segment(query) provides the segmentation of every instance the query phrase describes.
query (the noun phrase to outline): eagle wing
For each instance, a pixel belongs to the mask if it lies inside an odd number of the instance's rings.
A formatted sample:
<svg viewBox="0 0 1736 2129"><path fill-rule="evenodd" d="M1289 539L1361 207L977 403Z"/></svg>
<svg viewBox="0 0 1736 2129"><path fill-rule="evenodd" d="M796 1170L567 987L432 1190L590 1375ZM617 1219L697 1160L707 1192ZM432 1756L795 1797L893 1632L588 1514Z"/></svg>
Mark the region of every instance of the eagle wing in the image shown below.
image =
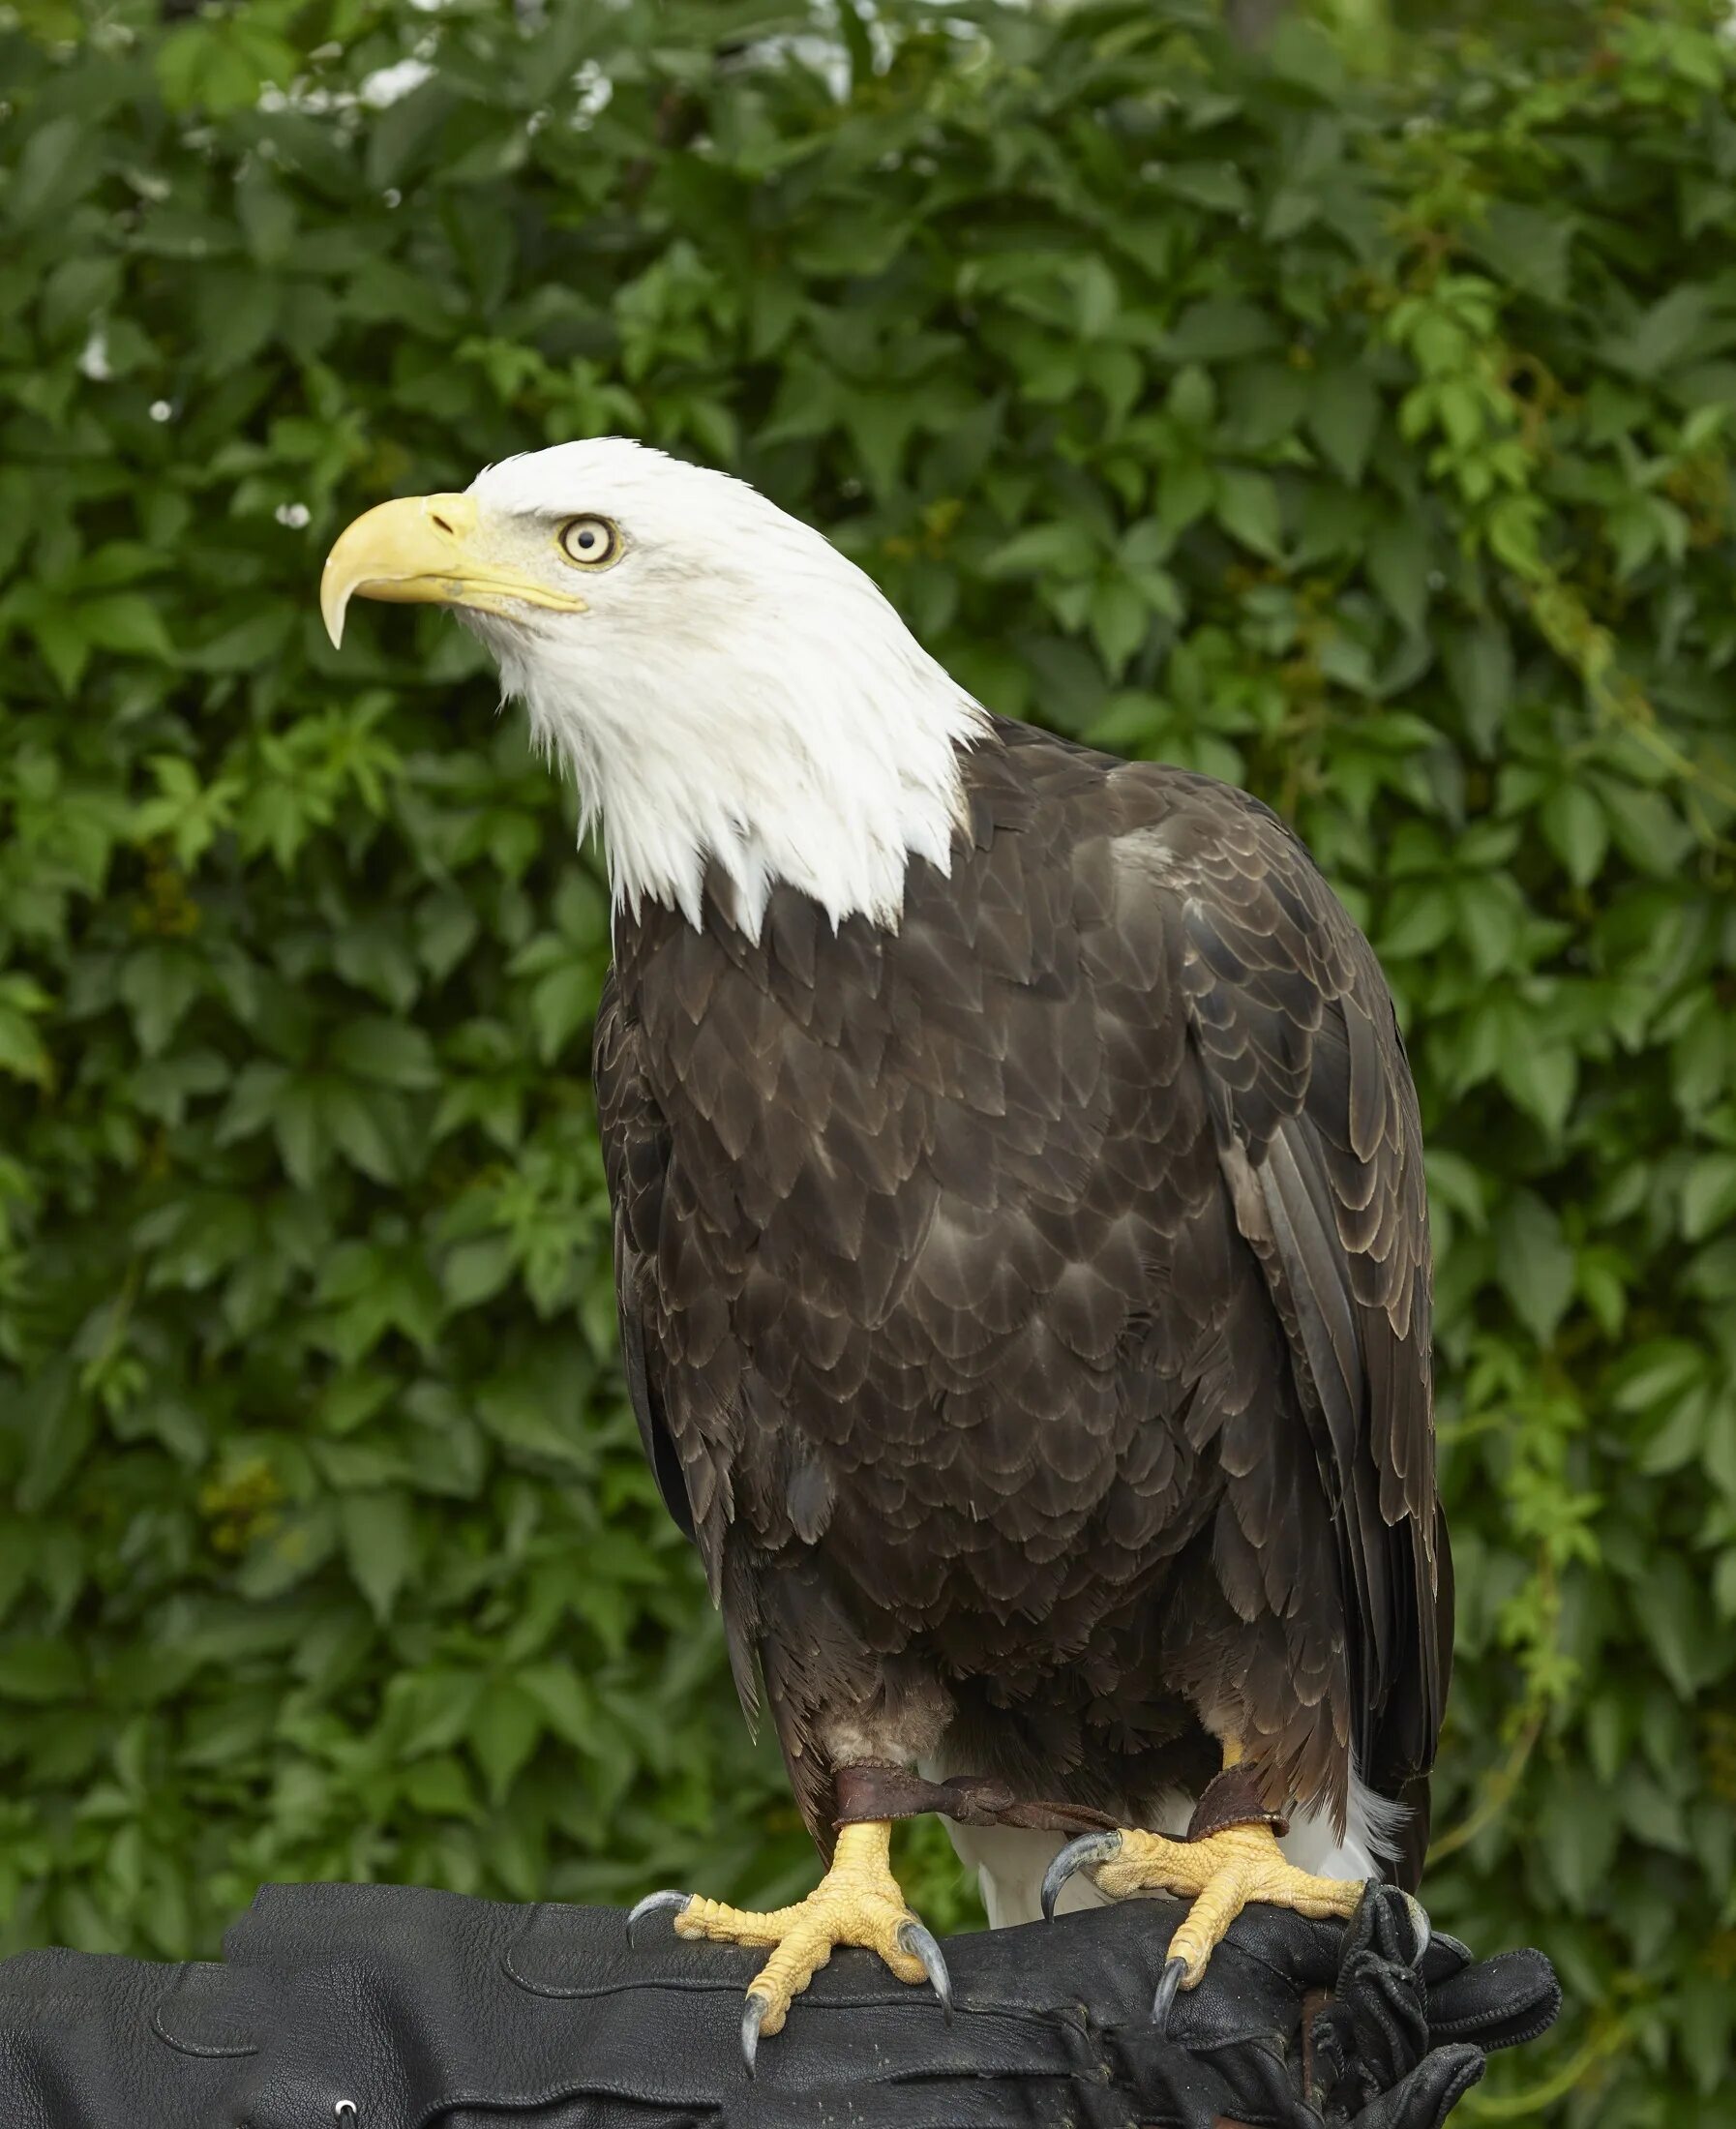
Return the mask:
<svg viewBox="0 0 1736 2129"><path fill-rule="evenodd" d="M1122 844L1128 859L1169 902L1182 937L1180 981L1237 1225L1258 1257L1288 1342L1293 1377L1313 1442L1336 1537L1347 1617L1353 1739L1362 1776L1390 1795L1431 1763L1443 1707L1451 1647L1450 1572L1436 1500L1431 1405L1431 1279L1422 1147L1415 1095L1389 993L1373 953L1291 831L1264 806L1228 787L1164 770L1157 818Z"/></svg>
<svg viewBox="0 0 1736 2129"><path fill-rule="evenodd" d="M614 1211L614 1249L623 1371L646 1456L667 1510L690 1541L695 1535L694 1518L679 1459L664 1409L655 1344L647 1339L640 1304L643 1263L655 1252L669 1165L670 1137L640 1060L641 1033L624 1012L613 969L602 987L593 1038L592 1079L609 1192Z"/></svg>

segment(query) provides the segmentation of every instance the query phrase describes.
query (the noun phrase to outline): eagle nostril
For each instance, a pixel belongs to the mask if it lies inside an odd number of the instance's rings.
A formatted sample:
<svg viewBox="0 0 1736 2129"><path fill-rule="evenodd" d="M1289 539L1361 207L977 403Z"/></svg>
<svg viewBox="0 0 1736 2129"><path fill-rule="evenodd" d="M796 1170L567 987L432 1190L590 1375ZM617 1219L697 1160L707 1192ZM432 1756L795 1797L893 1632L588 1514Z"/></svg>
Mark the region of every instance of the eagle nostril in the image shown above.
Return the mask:
<svg viewBox="0 0 1736 2129"><path fill-rule="evenodd" d="M450 536L453 532L453 527L448 520L434 513L432 518L433 524Z"/></svg>

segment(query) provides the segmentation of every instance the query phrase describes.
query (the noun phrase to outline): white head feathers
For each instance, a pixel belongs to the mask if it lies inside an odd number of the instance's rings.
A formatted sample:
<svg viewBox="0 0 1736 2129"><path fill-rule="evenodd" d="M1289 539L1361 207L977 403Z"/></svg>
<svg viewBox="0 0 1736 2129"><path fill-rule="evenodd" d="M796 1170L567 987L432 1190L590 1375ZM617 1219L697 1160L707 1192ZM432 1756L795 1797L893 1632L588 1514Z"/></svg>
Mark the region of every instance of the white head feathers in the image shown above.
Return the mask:
<svg viewBox="0 0 1736 2129"><path fill-rule="evenodd" d="M944 870L963 807L958 749L986 732L985 713L918 645L871 580L813 530L741 482L621 438L568 443L489 466L468 491L485 523L547 525L550 571L561 571L559 526L591 514L617 528L620 554L609 567L565 574L588 608L585 613L464 614L495 654L507 693L524 700L537 743L574 768L587 827L600 818L616 903L633 909L649 896L699 921L704 871L713 862L734 883L737 921L757 933L772 885L783 881L812 896L837 924L853 913L896 925L909 857L921 855Z"/></svg>

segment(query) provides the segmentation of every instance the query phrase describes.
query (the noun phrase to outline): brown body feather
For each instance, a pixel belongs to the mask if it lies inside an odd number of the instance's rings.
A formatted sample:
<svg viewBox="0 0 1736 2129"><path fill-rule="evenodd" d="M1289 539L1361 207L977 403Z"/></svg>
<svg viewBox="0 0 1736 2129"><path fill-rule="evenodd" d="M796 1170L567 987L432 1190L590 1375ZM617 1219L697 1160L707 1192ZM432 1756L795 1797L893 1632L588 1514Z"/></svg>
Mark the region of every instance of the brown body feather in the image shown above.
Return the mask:
<svg viewBox="0 0 1736 2129"><path fill-rule="evenodd" d="M708 898L703 930L653 903L617 925L617 959L596 1028L596 1066L630 1390L664 1496L703 1555L750 1713L761 1675L807 1823L827 1844L833 1757L919 1752L1137 1823L1165 1790L1197 1790L1218 1762L1201 1717L1241 1733L1271 1798L1345 1804L1352 1757L1372 1787L1421 1808L1400 1872L1414 1878L1449 1663L1451 1604L1433 1474L1426 1206L1414 1092L1375 957L1288 829L1254 799L1203 777L1090 753L1003 721L963 761L970 818L949 876L913 859L896 932L852 917L835 933L812 901L779 887L757 941Z"/></svg>

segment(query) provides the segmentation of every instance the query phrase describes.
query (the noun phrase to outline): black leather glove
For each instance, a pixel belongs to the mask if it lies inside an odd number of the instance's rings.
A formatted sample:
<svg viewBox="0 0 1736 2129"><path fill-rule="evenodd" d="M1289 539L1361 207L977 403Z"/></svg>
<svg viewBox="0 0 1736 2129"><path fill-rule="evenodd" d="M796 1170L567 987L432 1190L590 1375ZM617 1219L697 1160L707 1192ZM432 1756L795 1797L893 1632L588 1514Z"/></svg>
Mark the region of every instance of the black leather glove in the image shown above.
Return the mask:
<svg viewBox="0 0 1736 2129"><path fill-rule="evenodd" d="M1311 2023L1312 2084L1327 2124L1355 2123L1362 2129L1434 2129L1483 2072L1487 2053L1535 2037L1552 2024L1560 2008L1560 1990L1549 1963L1537 1951L1514 1951L1473 1964L1467 1948L1451 1937L1434 1935L1419 1956L1415 1928L1421 1912L1389 1889L1367 1897L1345 1932L1332 2001Z"/></svg>
<svg viewBox="0 0 1736 2129"><path fill-rule="evenodd" d="M739 2005L758 1955L651 1932L631 1951L618 1912L550 1905L520 1907L403 1887L269 1887L227 1936L224 1964L169 1966L63 1953L27 1954L0 1965L0 2122L10 2129L499 2129L503 2117L529 2129L788 2129L829 2118L872 2129L995 2129L1069 2119L1092 2129L1247 2120L1298 2129L1356 2121L1364 2129L1432 2129L1481 2069L1483 2051L1541 2032L1560 2000L1547 1963L1528 1952L1472 1965L1462 1947L1437 1938L1419 1963L1409 1905L1396 1894L1376 1893L1348 1929L1260 1907L1238 1921L1197 1990L1178 1999L1167 2043L1152 2034L1148 2011L1179 1908L1147 1901L947 1944L957 2010L949 2025L930 1992L904 1988L866 1955L842 1954L812 1984L747 2081L738 2053ZM1304 2000L1335 1990L1303 2046Z"/></svg>
<svg viewBox="0 0 1736 2129"><path fill-rule="evenodd" d="M1512 1952L1473 1964L1467 1948L1449 1936L1431 1935L1421 1908L1392 1888L1372 1887L1349 1926L1313 1923L1267 1905L1246 1910L1217 1953L1198 1993L1178 1997L1170 2030L1186 2054L1124 2027L1116 2037L1147 2122L1206 2129L1224 2119L1293 2124L1302 2129L1435 2129L1484 2070L1486 2054L1541 2035L1560 2012L1560 1990L1548 1961L1533 1950ZM1229 1988L1231 1959L1249 1967Z"/></svg>

